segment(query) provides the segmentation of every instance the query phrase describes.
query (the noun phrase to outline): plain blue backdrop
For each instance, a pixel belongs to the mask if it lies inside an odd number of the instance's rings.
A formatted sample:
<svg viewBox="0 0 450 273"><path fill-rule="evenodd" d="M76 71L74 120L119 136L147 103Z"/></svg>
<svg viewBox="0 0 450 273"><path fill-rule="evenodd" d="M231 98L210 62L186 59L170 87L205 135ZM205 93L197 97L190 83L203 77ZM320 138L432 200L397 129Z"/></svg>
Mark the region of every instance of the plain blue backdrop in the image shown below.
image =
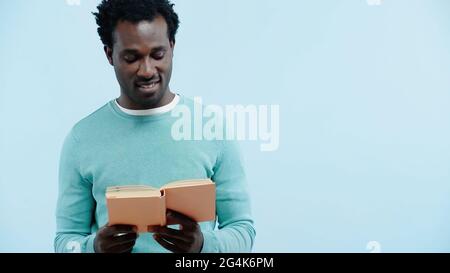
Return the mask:
<svg viewBox="0 0 450 273"><path fill-rule="evenodd" d="M375 240L383 252L450 252L450 0L386 0L379 6L368 5L367 0L213 0L177 0L175 8L181 19L175 52L172 90L190 97L201 96L205 104L280 105L280 148L274 152L260 152L259 142L245 141L241 143L245 156L257 233L254 252L369 252L368 243ZM120 94L113 70L104 56L92 12L100 1L80 0L80 5L68 5L65 0L17 0L0 2L0 252L52 252L55 229L55 211L59 154L63 140L73 124Z"/></svg>

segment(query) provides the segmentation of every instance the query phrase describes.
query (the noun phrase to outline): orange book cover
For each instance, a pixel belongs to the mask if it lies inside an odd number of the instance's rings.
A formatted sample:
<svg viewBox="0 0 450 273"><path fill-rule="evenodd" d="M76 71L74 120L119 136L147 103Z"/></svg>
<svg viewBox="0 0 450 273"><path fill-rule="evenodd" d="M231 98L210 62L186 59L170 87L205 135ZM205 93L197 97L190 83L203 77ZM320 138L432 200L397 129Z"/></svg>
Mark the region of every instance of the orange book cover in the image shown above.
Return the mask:
<svg viewBox="0 0 450 273"><path fill-rule="evenodd" d="M106 199L108 211L109 225L124 224L137 226L139 233L147 232L151 226L166 226L166 210L169 209L182 213L198 222L209 221L215 220L216 214L215 202L216 198L215 186L214 182L209 179L196 179L194 180L182 180L169 183L163 186L159 189L149 186L143 185L136 185L108 187L106 191Z"/></svg>

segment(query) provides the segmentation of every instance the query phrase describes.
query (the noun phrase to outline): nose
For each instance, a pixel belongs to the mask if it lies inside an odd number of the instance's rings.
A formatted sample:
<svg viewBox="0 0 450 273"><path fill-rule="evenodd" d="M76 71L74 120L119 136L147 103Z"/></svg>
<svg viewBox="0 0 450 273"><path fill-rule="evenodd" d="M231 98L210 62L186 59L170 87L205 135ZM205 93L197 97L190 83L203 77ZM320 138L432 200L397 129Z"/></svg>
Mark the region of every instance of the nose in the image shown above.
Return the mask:
<svg viewBox="0 0 450 273"><path fill-rule="evenodd" d="M157 72L155 67L152 63L149 57L147 57L142 60L139 66L138 73L137 71L137 76L141 78L152 78L156 73Z"/></svg>

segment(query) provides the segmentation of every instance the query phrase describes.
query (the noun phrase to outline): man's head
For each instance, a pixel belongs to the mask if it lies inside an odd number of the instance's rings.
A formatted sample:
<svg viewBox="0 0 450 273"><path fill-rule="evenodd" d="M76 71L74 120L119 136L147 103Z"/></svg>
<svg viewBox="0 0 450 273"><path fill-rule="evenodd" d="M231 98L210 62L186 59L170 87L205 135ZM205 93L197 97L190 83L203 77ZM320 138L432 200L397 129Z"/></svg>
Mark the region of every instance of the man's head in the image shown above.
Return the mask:
<svg viewBox="0 0 450 273"><path fill-rule="evenodd" d="M173 5L167 0L103 0L98 7L98 12L94 13L98 27L98 33L104 45L104 49L110 63L114 67L117 79L121 87L121 101L125 107L132 109L146 109L161 106L168 103L170 93L169 86L172 70L173 51L175 44L175 37L179 24L178 16L173 9Z"/></svg>

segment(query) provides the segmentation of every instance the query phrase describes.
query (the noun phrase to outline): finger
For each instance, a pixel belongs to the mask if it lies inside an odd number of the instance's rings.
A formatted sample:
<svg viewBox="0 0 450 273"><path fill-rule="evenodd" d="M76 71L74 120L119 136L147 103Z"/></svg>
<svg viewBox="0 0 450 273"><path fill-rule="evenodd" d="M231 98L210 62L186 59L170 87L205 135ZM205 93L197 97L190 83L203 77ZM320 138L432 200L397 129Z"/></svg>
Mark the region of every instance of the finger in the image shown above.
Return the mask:
<svg viewBox="0 0 450 273"><path fill-rule="evenodd" d="M106 236L111 236L115 234L122 233L136 233L136 231L135 226L131 225L114 225L106 227L102 233Z"/></svg>
<svg viewBox="0 0 450 273"><path fill-rule="evenodd" d="M169 228L165 227L159 227L154 229L155 234L160 235L164 235L164 236L172 238L188 243L192 241L193 241L193 233L189 231L183 231Z"/></svg>
<svg viewBox="0 0 450 273"><path fill-rule="evenodd" d="M192 229L197 225L197 222L191 218L185 215L178 212L172 210L168 210L166 216L168 225L179 224L185 229L185 228Z"/></svg>
<svg viewBox="0 0 450 273"><path fill-rule="evenodd" d="M155 234L153 237L161 246L168 250L173 252L174 253L181 253L185 252L176 245L172 243L171 243L162 237Z"/></svg>
<svg viewBox="0 0 450 273"><path fill-rule="evenodd" d="M160 226L148 226L147 229L148 232L152 232L152 233L156 231Z"/></svg>
<svg viewBox="0 0 450 273"><path fill-rule="evenodd" d="M190 242L183 241L178 239L163 235L159 234L157 234L157 236L172 244L176 246L182 250L184 251L185 250L189 249L193 241L188 241Z"/></svg>
<svg viewBox="0 0 450 273"><path fill-rule="evenodd" d="M124 235L118 236L113 236L112 242L111 245L117 245L130 242L134 242L137 238L137 234L135 233L129 233Z"/></svg>
<svg viewBox="0 0 450 273"><path fill-rule="evenodd" d="M131 242L130 242L122 244L111 246L108 251L108 252L113 253L124 253L131 252L135 244L135 242L133 241Z"/></svg>

